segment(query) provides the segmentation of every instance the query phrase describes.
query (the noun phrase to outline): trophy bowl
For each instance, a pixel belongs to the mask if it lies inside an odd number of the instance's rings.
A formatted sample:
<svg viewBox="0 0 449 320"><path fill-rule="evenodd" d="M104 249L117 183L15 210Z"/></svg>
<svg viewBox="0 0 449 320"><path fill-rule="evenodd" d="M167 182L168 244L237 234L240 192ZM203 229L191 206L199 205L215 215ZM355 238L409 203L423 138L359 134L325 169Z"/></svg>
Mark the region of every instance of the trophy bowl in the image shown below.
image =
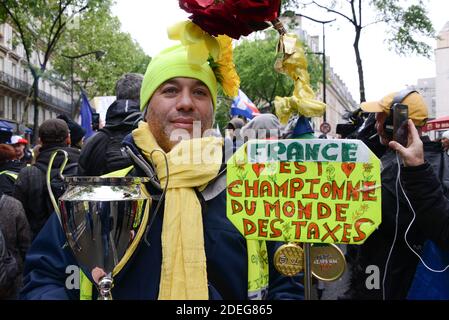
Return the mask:
<svg viewBox="0 0 449 320"><path fill-rule="evenodd" d="M113 178L89 177L65 177L64 180L67 184L67 188L64 194L58 200L60 222L67 238L67 242L84 273L91 276L99 290L99 300L112 300L111 290L113 285L113 271L125 256L128 248L135 242L139 241L146 225L151 199L144 185L148 178L135 177Z"/></svg>

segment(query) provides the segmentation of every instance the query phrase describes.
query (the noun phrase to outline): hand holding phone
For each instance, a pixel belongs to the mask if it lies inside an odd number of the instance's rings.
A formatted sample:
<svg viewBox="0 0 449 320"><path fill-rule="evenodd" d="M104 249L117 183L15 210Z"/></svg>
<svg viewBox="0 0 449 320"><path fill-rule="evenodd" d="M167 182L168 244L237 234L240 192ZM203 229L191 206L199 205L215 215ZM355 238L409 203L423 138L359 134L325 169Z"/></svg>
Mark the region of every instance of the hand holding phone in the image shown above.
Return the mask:
<svg viewBox="0 0 449 320"><path fill-rule="evenodd" d="M425 162L423 144L420 137L418 132L415 126L410 119L408 122L408 130L410 137L410 144L406 147L404 147L398 143L394 141L390 141L389 145L392 149L397 151L402 159L405 166L419 166Z"/></svg>
<svg viewBox="0 0 449 320"><path fill-rule="evenodd" d="M397 103L390 109L393 114L393 140L401 144L402 146L407 147L408 139L408 124L407 126L408 118L408 106L403 104Z"/></svg>

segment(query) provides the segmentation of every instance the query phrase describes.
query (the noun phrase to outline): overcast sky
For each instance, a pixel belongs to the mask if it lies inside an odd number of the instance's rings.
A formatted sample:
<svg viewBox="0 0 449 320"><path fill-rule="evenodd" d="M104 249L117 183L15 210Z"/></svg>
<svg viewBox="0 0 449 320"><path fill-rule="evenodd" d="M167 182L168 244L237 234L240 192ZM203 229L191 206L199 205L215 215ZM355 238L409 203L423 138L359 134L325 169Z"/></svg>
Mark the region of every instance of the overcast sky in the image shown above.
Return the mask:
<svg viewBox="0 0 449 320"><path fill-rule="evenodd" d="M407 85L416 84L418 78L435 77L435 69L434 58L430 59L419 57L399 57L394 53L387 50L388 44L384 42L385 29L379 25L374 25L367 28L362 35L360 46L364 70L366 94L367 100L378 100L389 92L401 90ZM177 0L116 0L116 4L113 8L113 13L118 16L122 24L122 30L129 33L142 47L147 54L153 56L161 50L175 42L168 40L166 32L167 27L179 21L187 19L187 13L180 9ZM355 100L359 102L358 76L352 44L355 35L348 23L338 20L326 27L326 53L330 58L333 69L347 85ZM428 3L429 15L438 33L449 20L449 0L423 0ZM322 29L321 24L305 22L303 26L309 34L322 36ZM320 12L302 12L320 20L325 20L335 18ZM427 42L434 48L437 44L434 39Z"/></svg>

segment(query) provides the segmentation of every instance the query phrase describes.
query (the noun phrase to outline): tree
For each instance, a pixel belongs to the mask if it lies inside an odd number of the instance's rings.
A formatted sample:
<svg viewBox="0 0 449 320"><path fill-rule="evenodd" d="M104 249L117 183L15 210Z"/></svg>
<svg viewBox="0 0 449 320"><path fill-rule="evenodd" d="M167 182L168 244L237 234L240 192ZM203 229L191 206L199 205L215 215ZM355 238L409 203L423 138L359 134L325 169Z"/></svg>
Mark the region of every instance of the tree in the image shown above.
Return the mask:
<svg viewBox="0 0 449 320"><path fill-rule="evenodd" d="M2 0L0 3L0 22L6 21L11 24L17 34L18 38L12 41L20 42L24 49L27 62L31 74L33 78L33 84L30 92L29 97L33 96L34 114L33 139L36 143L37 136L39 113L39 80L43 75L47 69L49 61L56 49L62 36L67 29L68 24L75 16L84 11L95 11L99 6L106 5L110 5L110 1L94 0L37 0L33 1L23 0ZM25 115L27 112L29 104L27 103L25 107ZM37 60L33 59L36 54Z"/></svg>
<svg viewBox="0 0 449 320"><path fill-rule="evenodd" d="M265 33L265 39L253 40L245 40L234 49L235 62L238 73L241 79L241 88L256 105L268 104L271 110L275 96L288 96L292 94L293 90L293 81L285 75L278 73L274 70L274 65L276 58L276 48L279 36L274 31ZM308 70L311 77L311 85L316 90L318 82L321 80L321 64L315 56L311 53L307 54L308 64Z"/></svg>
<svg viewBox="0 0 449 320"><path fill-rule="evenodd" d="M224 134L224 130L229 121L229 107L232 103L232 98L231 100L230 98L223 96L221 89L218 95L217 103L215 115L215 121L214 125L215 127L218 123L218 126L222 135Z"/></svg>
<svg viewBox="0 0 449 320"><path fill-rule="evenodd" d="M336 1L338 0L316 1L312 1L305 4L298 0L284 0L284 6L298 8L301 4L305 14L308 6L312 5L326 11L351 24L354 29L354 39L353 46L355 54L358 71L360 98L360 102L365 102L365 90L363 68L359 44L363 29L371 25L379 23L384 23L389 30L386 34L386 40L390 45L389 49L401 55L413 53L429 57L432 48L427 44L419 39L423 37L435 37L435 31L431 22L428 17L426 8L422 0L416 0L414 4L410 4L406 7L400 6L403 1L395 0L372 0L368 1L356 0ZM365 23L364 15L368 9L370 6L377 14L376 20Z"/></svg>
<svg viewBox="0 0 449 320"><path fill-rule="evenodd" d="M145 73L147 65L151 59L131 37L129 34L120 31L121 24L118 18L112 15L109 6L105 6L94 12L85 12L81 15L78 23L79 27L70 29L63 36L60 47L54 61L55 71L67 78L70 77L72 72L70 62L65 56L78 56L88 52L94 52L99 50L105 53L101 60L97 61L93 55L74 60L74 72L76 76L77 83L86 90L89 96L108 95L115 95L114 89L115 83L121 75L128 72Z"/></svg>

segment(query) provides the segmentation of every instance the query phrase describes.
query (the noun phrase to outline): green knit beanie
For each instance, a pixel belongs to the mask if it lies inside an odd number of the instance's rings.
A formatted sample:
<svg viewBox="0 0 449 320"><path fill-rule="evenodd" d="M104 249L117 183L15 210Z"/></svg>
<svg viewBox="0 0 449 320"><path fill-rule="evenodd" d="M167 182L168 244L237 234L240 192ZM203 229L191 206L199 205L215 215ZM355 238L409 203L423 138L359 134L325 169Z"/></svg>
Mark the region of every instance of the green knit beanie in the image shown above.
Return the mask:
<svg viewBox="0 0 449 320"><path fill-rule="evenodd" d="M187 57L187 52L184 45L177 45L172 47L165 49L152 59L148 66L142 83L140 95L140 108L142 112L144 110L153 94L161 84L172 78L181 77L193 78L202 81L208 88L212 96L214 109L215 109L217 98L217 81L213 71L207 62L202 65L193 64L188 62Z"/></svg>

